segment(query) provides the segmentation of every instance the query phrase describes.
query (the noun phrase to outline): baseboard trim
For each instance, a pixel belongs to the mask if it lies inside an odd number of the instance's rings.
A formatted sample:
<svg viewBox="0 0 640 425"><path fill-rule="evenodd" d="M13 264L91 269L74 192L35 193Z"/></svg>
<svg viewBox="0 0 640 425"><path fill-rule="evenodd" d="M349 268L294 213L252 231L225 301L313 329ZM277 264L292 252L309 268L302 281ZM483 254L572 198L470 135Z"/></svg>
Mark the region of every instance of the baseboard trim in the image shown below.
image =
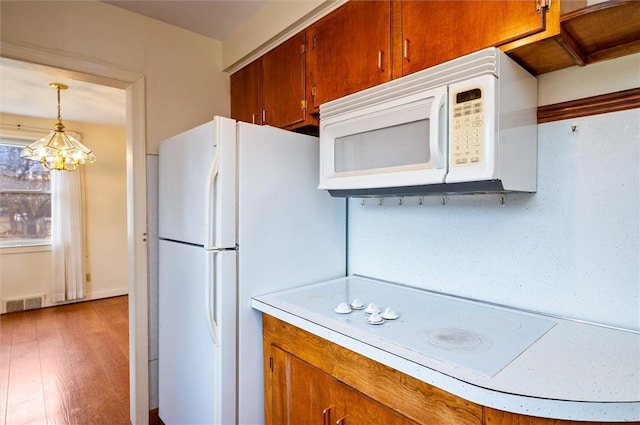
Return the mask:
<svg viewBox="0 0 640 425"><path fill-rule="evenodd" d="M108 298L125 295L128 295L129 291L128 287L123 288L115 289L110 290L97 292L93 292L88 294L83 298L68 301L54 302L51 301L49 296L45 297L45 303L43 307L49 307L75 303L80 302L92 301L101 299Z"/></svg>

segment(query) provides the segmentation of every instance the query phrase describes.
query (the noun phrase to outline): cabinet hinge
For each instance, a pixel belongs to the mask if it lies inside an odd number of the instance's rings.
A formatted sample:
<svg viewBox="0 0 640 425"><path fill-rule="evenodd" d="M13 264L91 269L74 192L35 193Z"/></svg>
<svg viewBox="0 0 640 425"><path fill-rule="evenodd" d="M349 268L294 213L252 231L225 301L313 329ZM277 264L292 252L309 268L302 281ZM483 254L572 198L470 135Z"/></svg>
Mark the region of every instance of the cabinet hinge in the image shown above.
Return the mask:
<svg viewBox="0 0 640 425"><path fill-rule="evenodd" d="M543 9L545 12L549 11L551 0L536 0L536 9L539 14Z"/></svg>
<svg viewBox="0 0 640 425"><path fill-rule="evenodd" d="M305 100L301 100L301 110L306 110L307 106L307 101Z"/></svg>
<svg viewBox="0 0 640 425"><path fill-rule="evenodd" d="M314 83L311 88L311 94L314 98L316 95L316 86Z"/></svg>
<svg viewBox="0 0 640 425"><path fill-rule="evenodd" d="M269 360L269 367L271 371L272 373L274 369L274 364L273 357L270 357Z"/></svg>
<svg viewBox="0 0 640 425"><path fill-rule="evenodd" d="M300 47L300 53L303 54L306 52L306 44L301 44Z"/></svg>

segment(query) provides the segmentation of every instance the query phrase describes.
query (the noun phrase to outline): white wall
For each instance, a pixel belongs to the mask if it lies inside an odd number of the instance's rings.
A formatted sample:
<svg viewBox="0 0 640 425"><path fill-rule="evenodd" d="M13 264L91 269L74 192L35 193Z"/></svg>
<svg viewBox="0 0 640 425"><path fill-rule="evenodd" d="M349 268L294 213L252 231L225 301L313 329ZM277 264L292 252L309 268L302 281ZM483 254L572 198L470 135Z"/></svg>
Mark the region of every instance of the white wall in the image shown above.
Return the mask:
<svg viewBox="0 0 640 425"><path fill-rule="evenodd" d="M305 28L313 22L346 2L346 0L269 0L261 10L237 28L223 40L223 68L231 73L236 71Z"/></svg>
<svg viewBox="0 0 640 425"><path fill-rule="evenodd" d="M125 128L65 121L66 130L79 133L82 137L82 141L93 150L97 158L97 163L83 167L86 192L87 246L88 254L86 271L91 274L91 281L87 283L86 299L96 299L128 293L128 277L126 203L126 169L125 165L126 145L126 133ZM1 248L2 266L0 273L0 293L3 299L25 298L45 294L45 305L50 305L50 247ZM0 119L3 124L45 129L51 128L55 120L34 118L7 114L0 114Z"/></svg>
<svg viewBox="0 0 640 425"><path fill-rule="evenodd" d="M640 330L640 206L639 202L640 182L639 168L640 110L636 109L538 125L538 191L534 194L507 195L505 205L501 205L497 196L485 195L450 196L443 207L440 197L426 197L424 205L418 206L416 198L406 198L402 206L397 205L397 198L386 198L382 207L370 200L363 207L358 200L350 200L349 233L349 272L400 282L425 288L547 313ZM543 75L539 80L540 99L555 99L552 103L624 89L631 80L633 87L640 87L637 55L582 68L576 67ZM571 80L581 80L589 89L574 93ZM619 75L615 79L603 82L603 75ZM576 123L579 131L573 133L570 127Z"/></svg>
<svg viewBox="0 0 640 425"><path fill-rule="evenodd" d="M221 42L156 21L95 0L83 1L0 1L0 39L4 43L36 49L94 63L98 69L102 66L134 72L146 76L146 112L147 152L157 153L159 141L208 120L215 115L228 116L230 97L228 76L221 70L222 51ZM61 22L72 25L61 26Z"/></svg>
<svg viewBox="0 0 640 425"><path fill-rule="evenodd" d="M538 105L547 105L562 102L568 100L577 99L620 91L640 86L640 53L631 55L582 67L572 67L557 71L538 75L539 88Z"/></svg>

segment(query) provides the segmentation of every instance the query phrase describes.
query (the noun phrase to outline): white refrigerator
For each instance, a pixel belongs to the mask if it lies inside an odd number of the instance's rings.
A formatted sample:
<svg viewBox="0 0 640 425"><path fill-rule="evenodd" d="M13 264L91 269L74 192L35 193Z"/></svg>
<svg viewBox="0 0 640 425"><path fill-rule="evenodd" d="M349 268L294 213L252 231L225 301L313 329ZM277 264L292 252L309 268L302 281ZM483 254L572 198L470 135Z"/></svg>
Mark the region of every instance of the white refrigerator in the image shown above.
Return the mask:
<svg viewBox="0 0 640 425"><path fill-rule="evenodd" d="M250 297L346 275L346 202L317 189L319 158L318 139L266 126L258 126L216 116L212 121L161 142L159 156L159 415L166 425L222 424L264 424L261 317L259 312L251 308Z"/></svg>

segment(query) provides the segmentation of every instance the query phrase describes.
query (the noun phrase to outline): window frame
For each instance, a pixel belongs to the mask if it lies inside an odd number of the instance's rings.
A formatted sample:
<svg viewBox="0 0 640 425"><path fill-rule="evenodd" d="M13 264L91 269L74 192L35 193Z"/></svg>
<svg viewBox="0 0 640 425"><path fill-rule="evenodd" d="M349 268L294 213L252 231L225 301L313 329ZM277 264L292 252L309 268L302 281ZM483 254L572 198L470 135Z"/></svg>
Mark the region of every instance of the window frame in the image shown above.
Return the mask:
<svg viewBox="0 0 640 425"><path fill-rule="evenodd" d="M44 129L26 128L19 125L8 126L3 124L0 127L0 143L8 145L22 146L26 146L30 143L48 134L50 132ZM50 250L51 244L51 238L47 239L24 239L9 241L0 241L0 252L3 254L22 252L33 252L46 250ZM49 191L50 195L53 196L53 192Z"/></svg>

